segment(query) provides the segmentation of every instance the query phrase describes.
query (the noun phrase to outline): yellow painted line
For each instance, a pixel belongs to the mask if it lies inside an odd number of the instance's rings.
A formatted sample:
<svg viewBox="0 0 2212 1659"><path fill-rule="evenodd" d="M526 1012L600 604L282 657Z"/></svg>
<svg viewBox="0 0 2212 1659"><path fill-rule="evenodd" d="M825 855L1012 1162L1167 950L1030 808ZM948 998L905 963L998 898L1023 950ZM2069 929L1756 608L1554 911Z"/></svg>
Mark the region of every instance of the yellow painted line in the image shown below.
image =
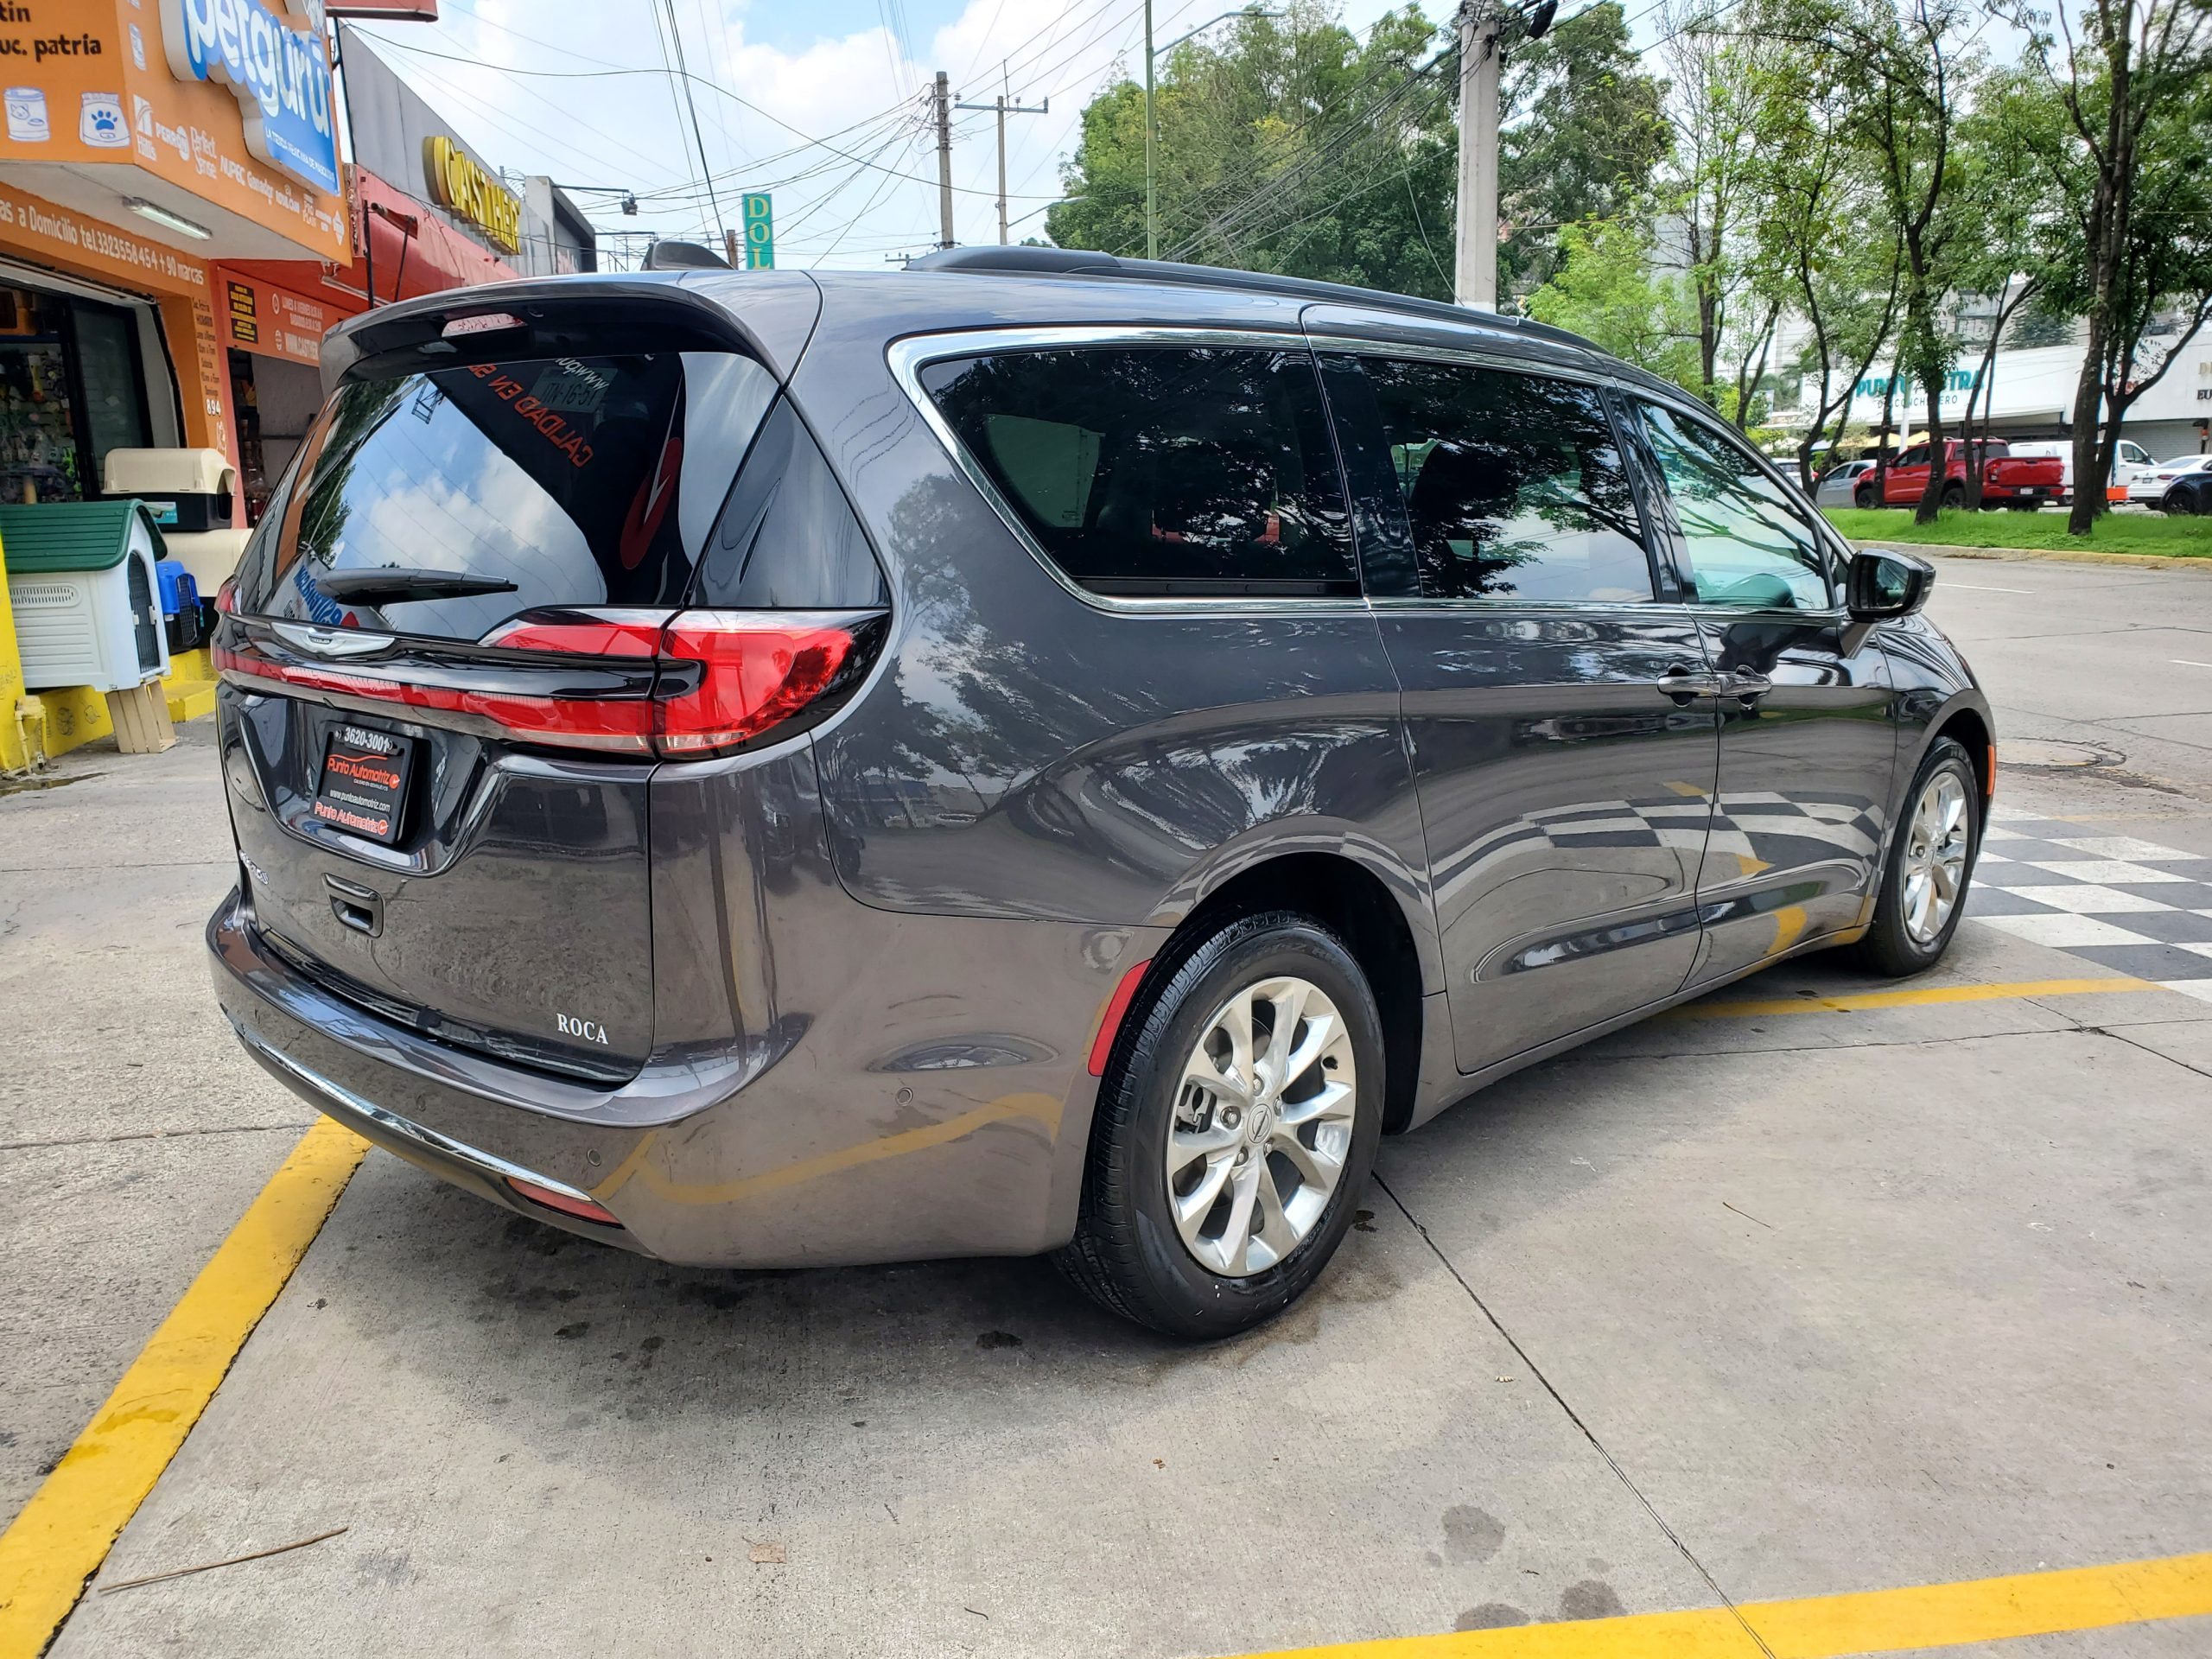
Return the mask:
<svg viewBox="0 0 2212 1659"><path fill-rule="evenodd" d="M1403 1638L1382 1639L1244 1656L1249 1659L1823 1659L1982 1643L2027 1637L2212 1615L2212 1553L1942 1584L1715 1608Z"/></svg>
<svg viewBox="0 0 2212 1659"><path fill-rule="evenodd" d="M326 1219L366 1150L366 1143L326 1117L310 1129L258 1195L119 1381L111 1395L0 1538L0 1659L33 1659L49 1642L118 1535L181 1446L246 1339L282 1289Z"/></svg>
<svg viewBox="0 0 2212 1659"><path fill-rule="evenodd" d="M2130 976L2103 977L1961 985L1896 991L1690 1004L1674 1011L1673 1017L1693 1019L1747 1017L1856 1011L2050 996L2160 989L2154 982Z"/></svg>

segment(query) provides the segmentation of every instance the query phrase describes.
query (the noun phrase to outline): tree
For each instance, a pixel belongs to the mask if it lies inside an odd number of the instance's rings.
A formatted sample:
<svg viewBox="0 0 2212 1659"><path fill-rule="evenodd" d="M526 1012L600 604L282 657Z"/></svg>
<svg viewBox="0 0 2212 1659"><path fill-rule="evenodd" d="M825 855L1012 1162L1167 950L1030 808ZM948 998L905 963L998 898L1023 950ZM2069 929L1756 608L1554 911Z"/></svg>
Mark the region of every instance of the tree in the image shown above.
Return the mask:
<svg viewBox="0 0 2212 1659"><path fill-rule="evenodd" d="M1846 130L1866 159L1876 184L1876 235L1896 243L1899 261L1900 310L1895 380L1909 376L1925 400L1925 436L1936 460L1915 514L1917 523L1933 522L1947 486L1946 468L1940 464L1946 436L1940 401L1958 344L1948 321L1955 242L1965 219L1955 175L1957 125L1970 105L1980 65L1964 0L1771 0L1758 26L1772 45L1821 55L1835 80L1853 86Z"/></svg>
<svg viewBox="0 0 2212 1659"><path fill-rule="evenodd" d="M1656 169L1667 153L1671 137L1661 111L1667 83L1644 71L1630 41L1623 9L1615 0L1604 0L1567 16L1540 39L1508 45L1501 88L1500 201L1505 238L1500 249L1500 292L1521 296L1545 283L1561 266L1564 228L1639 210L1649 195Z"/></svg>
<svg viewBox="0 0 2212 1659"><path fill-rule="evenodd" d="M1809 489L1815 481L1814 456L1844 435L1854 394L1893 335L1900 292L1901 264L1897 238L1866 235L1865 226L1880 221L1878 185L1851 130L1857 79L1836 75L1836 65L1822 54L1792 52L1770 54L1760 67L1762 83L1754 116L1757 259L1805 330L1796 365L1803 385L1800 403L1808 414L1796 449L1800 479Z"/></svg>
<svg viewBox="0 0 2212 1659"><path fill-rule="evenodd" d="M1765 351L1778 309L1770 293L1753 295L1754 274L1745 256L1757 167L1756 130L1760 90L1760 37L1722 32L1700 13L1669 9L1660 13L1670 76L1665 113L1672 132L1671 162L1658 181L1660 239L1667 258L1684 273L1694 303L1700 364L1699 392L1710 404L1724 407L1720 378L1724 354L1739 366L1732 378L1742 387L1742 365ZM1735 413L1740 423L1745 414L1738 394Z"/></svg>
<svg viewBox="0 0 2212 1659"><path fill-rule="evenodd" d="M1632 214L1561 228L1561 267L1548 283L1528 296L1524 307L1530 317L1580 333L1609 353L1697 393L1702 388L1694 301L1684 279L1657 268L1649 226Z"/></svg>
<svg viewBox="0 0 2212 1659"><path fill-rule="evenodd" d="M1974 107L1960 124L1957 188L1963 205L1952 271L1960 290L1986 302L1986 331L1961 418L1961 435L1966 440L1963 506L1974 511L1981 505L1996 355L2016 318L2046 289L2051 276L2048 252L2063 219L2060 202L2037 156L2050 137L2048 100L2013 96L2014 79L2000 73L1983 83ZM1977 410L1981 423L1980 442L1974 442Z"/></svg>
<svg viewBox="0 0 2212 1659"><path fill-rule="evenodd" d="M2212 186L2205 177L2205 156L2212 151L2212 12L2196 0L2086 0L2078 38L2066 8L2033 16L2005 0L1994 9L2031 34L2019 79L2056 105L2040 154L2065 205L2066 234L2053 250L2053 298L2079 308L2088 335L2073 407L2075 488L2069 532L2086 536L2106 505L2103 491L2088 483L2109 477L2126 412L2165 372L2212 313ZM2144 349L2161 320L2171 322L2165 346Z"/></svg>
<svg viewBox="0 0 2212 1659"><path fill-rule="evenodd" d="M1363 42L1333 21L1333 11L1318 0L1296 0L1283 20L1249 14L1211 38L1182 44L1159 67L1155 91L1160 245L1162 256L1343 282L1449 298L1455 144L1452 44L1414 5L1382 17ZM1101 92L1084 111L1079 147L1061 171L1068 200L1048 210L1047 232L1055 245L1141 255L1144 251L1144 100L1141 86L1125 79Z"/></svg>

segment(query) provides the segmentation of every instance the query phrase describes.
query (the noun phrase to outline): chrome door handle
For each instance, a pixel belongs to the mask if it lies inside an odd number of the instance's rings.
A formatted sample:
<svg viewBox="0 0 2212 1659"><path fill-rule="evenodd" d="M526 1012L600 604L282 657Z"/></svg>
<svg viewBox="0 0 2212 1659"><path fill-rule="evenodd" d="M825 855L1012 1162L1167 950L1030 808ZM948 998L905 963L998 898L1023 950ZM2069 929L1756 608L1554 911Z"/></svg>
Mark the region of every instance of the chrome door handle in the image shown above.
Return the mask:
<svg viewBox="0 0 2212 1659"><path fill-rule="evenodd" d="M1710 674L1699 672L1679 667L1672 667L1655 683L1657 690L1680 704L1685 704L1699 697L1720 696L1725 689L1723 680Z"/></svg>
<svg viewBox="0 0 2212 1659"><path fill-rule="evenodd" d="M1747 671L1738 671L1723 674L1723 694L1734 697L1746 704L1752 703L1773 690L1773 682L1767 676Z"/></svg>

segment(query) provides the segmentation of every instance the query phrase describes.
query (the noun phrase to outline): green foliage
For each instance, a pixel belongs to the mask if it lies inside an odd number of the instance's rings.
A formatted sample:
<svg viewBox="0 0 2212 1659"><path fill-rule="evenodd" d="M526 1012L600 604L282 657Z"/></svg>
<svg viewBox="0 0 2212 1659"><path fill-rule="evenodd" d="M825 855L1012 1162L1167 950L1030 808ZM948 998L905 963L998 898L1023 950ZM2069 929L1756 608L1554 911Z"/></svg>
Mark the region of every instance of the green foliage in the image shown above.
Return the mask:
<svg viewBox="0 0 2212 1659"><path fill-rule="evenodd" d="M1579 332L1610 353L1694 391L1700 389L1694 301L1683 278L1656 270L1649 227L1631 216L1564 227L1560 232L1561 267L1548 283L1526 297L1525 310L1535 319Z"/></svg>
<svg viewBox="0 0 2212 1659"><path fill-rule="evenodd" d="M1827 519L1848 539L1886 544L1912 544L2044 550L2079 548L2084 542L2069 532L2067 516L2054 512L1942 511L1930 524L1917 524L1907 511L1879 509L1824 509ZM2170 518L2148 514L2100 516L2087 544L2097 551L2212 559L2212 519Z"/></svg>
<svg viewBox="0 0 2212 1659"><path fill-rule="evenodd" d="M1433 23L1415 3L1381 18L1363 42L1340 25L1324 0L1296 0L1287 19L1246 18L1179 48L1156 65L1157 190L1160 254L1446 298L1452 294L1457 160L1457 64L1449 23ZM1669 139L1658 111L1664 85L1639 67L1618 0L1605 0L1567 17L1541 41L1510 42L1502 81L1501 215L1515 232L1500 247L1502 293L1538 286L1559 267L1561 226L1631 209L1643 197ZM1135 256L1144 253L1144 92L1135 74L1101 92L1084 111L1079 147L1062 172L1069 200L1050 209L1046 226L1055 244Z"/></svg>
<svg viewBox="0 0 2212 1659"><path fill-rule="evenodd" d="M1641 210L1671 141L1662 110L1667 83L1645 71L1631 45L1622 5L1606 0L1573 12L1541 39L1509 47L1501 86L1500 214L1511 232L1501 248L1500 293L1520 295L1539 287L1557 271L1564 255L1561 232L1566 227Z"/></svg>
<svg viewBox="0 0 2212 1659"><path fill-rule="evenodd" d="M1448 40L1414 5L1383 16L1363 44L1319 0L1296 0L1284 20L1249 16L1176 48L1156 66L1158 248L1162 256L1449 297L1456 153L1454 80ZM1063 188L1071 199L1049 210L1046 227L1054 244L1141 257L1144 247L1144 90L1134 78L1107 88L1084 111L1079 149L1063 168Z"/></svg>

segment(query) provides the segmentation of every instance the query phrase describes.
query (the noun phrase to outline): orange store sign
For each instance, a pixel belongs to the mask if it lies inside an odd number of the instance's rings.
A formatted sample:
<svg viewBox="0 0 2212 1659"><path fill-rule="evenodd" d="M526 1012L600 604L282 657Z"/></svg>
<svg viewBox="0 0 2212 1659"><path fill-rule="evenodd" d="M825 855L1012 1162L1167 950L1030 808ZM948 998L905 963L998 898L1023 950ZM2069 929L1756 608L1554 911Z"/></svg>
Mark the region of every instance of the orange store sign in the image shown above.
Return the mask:
<svg viewBox="0 0 2212 1659"><path fill-rule="evenodd" d="M342 316L334 307L255 279L225 271L219 273L218 299L223 308L222 331L227 345L240 350L318 366L322 338Z"/></svg>
<svg viewBox="0 0 2212 1659"><path fill-rule="evenodd" d="M350 258L350 232L343 191L306 181L308 175L332 182L315 143L335 129L327 42L311 19L277 0L0 0L0 87L6 100L0 163L56 165L124 195L142 194L147 175L279 237L299 254L341 263ZM280 246L247 247L215 217L210 254L286 257ZM267 90L278 98L274 118L259 94Z"/></svg>
<svg viewBox="0 0 2212 1659"><path fill-rule="evenodd" d="M162 245L0 184L0 241L51 257L57 263L80 268L91 274L120 280L121 286L143 291L157 290L198 296L206 291L206 266Z"/></svg>

